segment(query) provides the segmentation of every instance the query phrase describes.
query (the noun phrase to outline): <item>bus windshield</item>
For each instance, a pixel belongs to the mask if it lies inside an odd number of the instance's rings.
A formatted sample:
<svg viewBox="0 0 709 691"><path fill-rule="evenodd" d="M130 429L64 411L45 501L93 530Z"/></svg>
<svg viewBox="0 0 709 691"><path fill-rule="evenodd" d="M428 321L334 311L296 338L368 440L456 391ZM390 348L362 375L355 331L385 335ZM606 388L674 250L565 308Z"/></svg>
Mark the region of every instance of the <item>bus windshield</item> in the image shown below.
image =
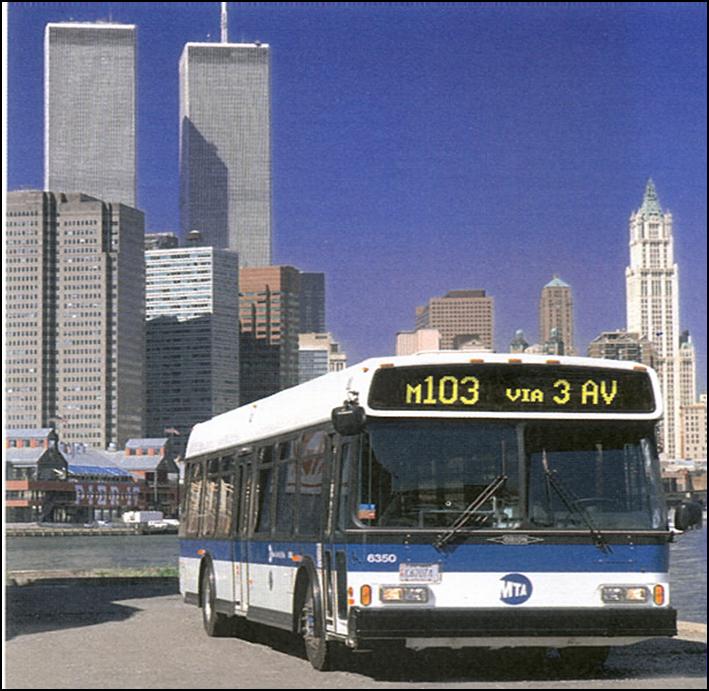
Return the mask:
<svg viewBox="0 0 709 691"><path fill-rule="evenodd" d="M621 421L586 423L563 421L523 422L417 420L370 421L364 439L356 517L360 526L383 528L438 529L462 525L467 529L504 530L567 530L662 529L667 524L652 425Z"/></svg>

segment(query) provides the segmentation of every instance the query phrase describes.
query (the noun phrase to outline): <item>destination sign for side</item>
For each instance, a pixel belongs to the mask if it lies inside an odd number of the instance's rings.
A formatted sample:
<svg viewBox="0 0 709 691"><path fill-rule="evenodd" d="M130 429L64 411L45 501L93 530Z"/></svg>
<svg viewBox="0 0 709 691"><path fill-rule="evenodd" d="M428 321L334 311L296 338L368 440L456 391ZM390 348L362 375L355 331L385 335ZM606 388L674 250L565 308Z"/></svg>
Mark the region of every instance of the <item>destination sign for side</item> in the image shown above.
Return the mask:
<svg viewBox="0 0 709 691"><path fill-rule="evenodd" d="M485 363L382 368L375 373L369 395L369 406L374 409L389 410L448 410L502 412L649 413L656 409L651 381L647 371L623 370L571 366Z"/></svg>

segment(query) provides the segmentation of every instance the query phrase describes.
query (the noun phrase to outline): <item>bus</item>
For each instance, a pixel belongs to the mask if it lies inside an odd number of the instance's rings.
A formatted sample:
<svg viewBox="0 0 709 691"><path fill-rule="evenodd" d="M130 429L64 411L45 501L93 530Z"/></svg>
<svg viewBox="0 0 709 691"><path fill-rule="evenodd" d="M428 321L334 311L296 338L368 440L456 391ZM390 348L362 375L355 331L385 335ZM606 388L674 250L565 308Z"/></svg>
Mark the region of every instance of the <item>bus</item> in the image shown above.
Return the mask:
<svg viewBox="0 0 709 691"><path fill-rule="evenodd" d="M180 547L180 591L185 602L200 606L207 635L230 635L246 620L277 627L302 636L306 655L315 669L327 669L339 649L516 648L550 651L568 664L602 664L609 648L676 634L676 614L669 601L668 567L670 534L656 446L656 427L663 413L658 377L652 369L636 363L583 358L450 351L370 359L217 416L194 427L187 445Z"/></svg>

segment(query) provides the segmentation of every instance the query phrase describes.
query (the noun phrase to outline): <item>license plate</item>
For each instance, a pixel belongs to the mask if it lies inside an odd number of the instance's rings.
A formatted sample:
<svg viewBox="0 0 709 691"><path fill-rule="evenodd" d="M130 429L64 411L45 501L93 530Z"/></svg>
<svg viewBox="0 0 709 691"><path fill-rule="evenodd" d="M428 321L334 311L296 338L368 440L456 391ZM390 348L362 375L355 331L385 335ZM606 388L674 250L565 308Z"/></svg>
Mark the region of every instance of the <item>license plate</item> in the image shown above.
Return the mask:
<svg viewBox="0 0 709 691"><path fill-rule="evenodd" d="M433 583L439 583L441 578L439 564L420 565L404 563L400 565L400 582Z"/></svg>

